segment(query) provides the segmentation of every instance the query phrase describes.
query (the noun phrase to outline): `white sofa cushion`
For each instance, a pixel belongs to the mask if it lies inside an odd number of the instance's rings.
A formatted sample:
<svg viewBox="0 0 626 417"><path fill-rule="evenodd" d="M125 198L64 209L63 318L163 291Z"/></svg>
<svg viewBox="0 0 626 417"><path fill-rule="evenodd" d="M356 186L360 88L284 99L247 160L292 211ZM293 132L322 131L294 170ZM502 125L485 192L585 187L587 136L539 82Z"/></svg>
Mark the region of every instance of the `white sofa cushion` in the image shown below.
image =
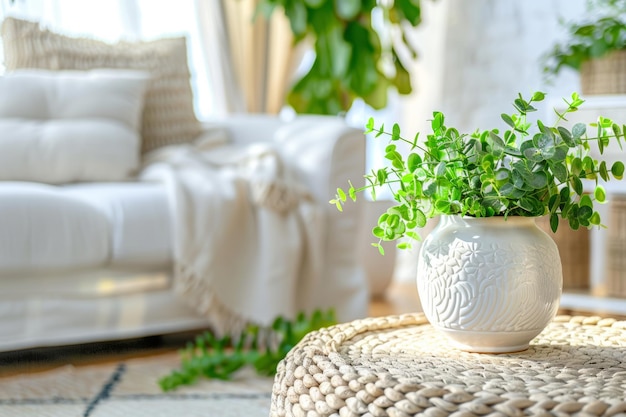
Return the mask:
<svg viewBox="0 0 626 417"><path fill-rule="evenodd" d="M70 184L58 188L63 195L73 197L87 203L109 220L111 241L109 265L115 267L159 267L165 265L169 266L172 260L173 243L172 238L172 220L165 187L162 183L144 182L126 182L122 183L88 183Z"/></svg>
<svg viewBox="0 0 626 417"><path fill-rule="evenodd" d="M125 179L138 168L140 156L140 120L146 86L149 78L148 73L121 70L67 71L21 70L0 77L0 180L22 180L57 184L78 181L100 181Z"/></svg>
<svg viewBox="0 0 626 417"><path fill-rule="evenodd" d="M61 194L56 186L23 182L3 182L0 187L0 282L4 277L22 273L27 273L39 270L72 269L104 266L109 259L110 237L108 220L104 215L87 203L70 195Z"/></svg>
<svg viewBox="0 0 626 417"><path fill-rule="evenodd" d="M65 36L42 28L38 23L7 17L2 24L2 38L6 70L13 70L21 68L37 68L57 70L86 70L98 68L112 68L144 70L150 72L151 78L148 88L142 122L142 153L162 146L189 142L197 137L201 131L201 126L195 115L188 64L186 39L182 37L161 39L145 42L120 42L112 44L91 39Z"/></svg>

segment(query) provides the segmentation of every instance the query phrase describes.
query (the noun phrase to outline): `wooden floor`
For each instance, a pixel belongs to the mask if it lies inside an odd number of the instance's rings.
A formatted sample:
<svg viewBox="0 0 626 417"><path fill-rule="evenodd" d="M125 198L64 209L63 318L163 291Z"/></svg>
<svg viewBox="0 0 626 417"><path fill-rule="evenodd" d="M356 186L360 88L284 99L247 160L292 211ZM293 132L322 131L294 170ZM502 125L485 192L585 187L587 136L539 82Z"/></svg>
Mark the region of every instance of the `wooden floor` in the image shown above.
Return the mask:
<svg viewBox="0 0 626 417"><path fill-rule="evenodd" d="M195 333L183 333L174 335L136 339L125 341L89 344L57 348L33 349L14 352L0 353L0 377L39 372L56 368L64 365L83 366L100 363L117 362L127 359L152 356L179 350L195 337ZM385 297L374 299L370 305L370 316L379 316L405 313L419 311L419 302L415 285L403 284L393 284L388 290Z"/></svg>

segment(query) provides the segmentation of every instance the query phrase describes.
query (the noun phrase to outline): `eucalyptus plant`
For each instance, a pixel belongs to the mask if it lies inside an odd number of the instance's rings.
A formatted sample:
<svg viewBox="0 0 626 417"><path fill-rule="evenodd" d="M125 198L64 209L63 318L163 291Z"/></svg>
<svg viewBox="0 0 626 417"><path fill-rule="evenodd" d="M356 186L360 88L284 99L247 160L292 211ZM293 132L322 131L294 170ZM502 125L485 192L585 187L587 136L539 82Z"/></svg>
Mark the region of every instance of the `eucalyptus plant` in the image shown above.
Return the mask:
<svg viewBox="0 0 626 417"><path fill-rule="evenodd" d="M591 145L596 146L601 155L612 140L621 145L626 129L604 116L589 124L577 123L570 129L561 125L569 113L577 111L584 102L576 92L564 100L568 108L560 112L555 109L556 121L553 126L548 126L540 120L531 121L529 115L536 111L535 103L543 101L546 95L542 92L536 92L526 99L521 94L513 101L514 113L500 115L508 129L477 130L470 134L461 133L455 128L446 126L443 112L435 112L431 123L432 131L423 142L417 133L412 140L402 137L399 124L394 124L390 132L382 125L378 128L370 117L365 132L389 138L384 155L390 164L365 175L365 185L357 188L350 181L347 189L338 188L335 198L330 201L341 211L348 198L356 201L357 193L369 190L375 201L378 188L388 187L397 203L380 216L372 234L380 240L372 244L384 253L381 243L406 237L411 238L398 244L398 248L409 248L411 239L420 240L418 230L426 225L427 219L443 214L452 214L475 217L508 216L522 216L531 217L549 215L551 230L555 233L561 221L566 221L572 229L601 225L601 219L593 204L606 202L606 193L599 180L622 179L625 165L619 160L609 167L605 161L598 161L590 156ZM402 153L398 143L406 143L410 151ZM585 182L591 182L591 192L586 192ZM594 134L588 135L588 126L593 128Z"/></svg>

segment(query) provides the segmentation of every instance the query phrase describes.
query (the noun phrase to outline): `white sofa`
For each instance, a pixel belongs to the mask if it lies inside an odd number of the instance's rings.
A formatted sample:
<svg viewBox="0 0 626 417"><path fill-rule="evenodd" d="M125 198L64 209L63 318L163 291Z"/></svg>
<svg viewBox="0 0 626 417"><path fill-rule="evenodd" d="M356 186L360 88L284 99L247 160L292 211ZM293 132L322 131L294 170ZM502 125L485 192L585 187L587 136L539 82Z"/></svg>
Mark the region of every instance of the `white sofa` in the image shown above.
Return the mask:
<svg viewBox="0 0 626 417"><path fill-rule="evenodd" d="M268 116L234 116L203 127L195 116L184 37L111 44L92 39L68 37L23 19L5 18L1 30L6 75L0 76L0 351L33 347L116 339L209 327L237 328L244 320L269 323L277 311L292 316L300 310L334 307L340 321L367 315L368 283L359 261L361 204L348 204L343 214L327 203L338 187L363 178L364 168L364 135L357 129L349 128L341 118L301 116L287 123ZM197 148L228 149L228 166L215 175L208 165L221 163L213 154L210 161L194 160ZM269 151L256 155L247 146L244 167L238 171L237 147L251 144L274 144L259 147ZM289 205L288 223L280 218ZM223 146L225 130L232 143Z"/></svg>
<svg viewBox="0 0 626 417"><path fill-rule="evenodd" d="M0 351L128 338L208 328L207 320L179 299L172 291L172 263L171 220L163 184L130 180L117 182L79 182L57 185L20 181L0 181ZM367 315L368 290L365 275L359 260L355 238L360 228L361 204L348 204L342 214L328 203L338 186L345 186L347 179L358 180L364 173L364 143L362 131L346 126L341 118L316 116L300 116L288 123L271 116L241 115L212 123L212 128L223 127L235 143L244 143L252 141L271 142L281 138L280 148L324 213L322 236L323 271L319 287L318 303L321 308L334 307L341 322Z"/></svg>

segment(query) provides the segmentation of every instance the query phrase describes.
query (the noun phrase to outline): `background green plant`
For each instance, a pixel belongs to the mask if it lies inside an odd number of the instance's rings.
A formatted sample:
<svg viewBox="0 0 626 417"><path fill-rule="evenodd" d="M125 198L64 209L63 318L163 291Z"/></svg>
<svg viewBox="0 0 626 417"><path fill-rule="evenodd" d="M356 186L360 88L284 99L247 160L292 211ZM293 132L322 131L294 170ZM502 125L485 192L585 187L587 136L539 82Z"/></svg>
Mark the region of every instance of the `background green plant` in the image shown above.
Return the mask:
<svg viewBox="0 0 626 417"><path fill-rule="evenodd" d="M268 329L257 326L248 326L236 339L229 336L218 338L208 331L196 337L195 343L189 343L187 347L180 351L181 359L181 367L160 379L159 384L162 390L167 391L172 390L182 385L191 385L201 377L227 380L238 370L245 366L253 366L258 374L265 376L275 375L277 365L296 344L309 332L325 327L336 324L335 314L333 310L326 311L316 310L308 317L302 312L292 321L279 316Z"/></svg>
<svg viewBox="0 0 626 417"><path fill-rule="evenodd" d="M564 41L556 44L542 57L543 71L549 78L560 72L563 67L569 67L579 72L583 62L606 55L610 52L626 48L626 0L596 0L588 2L586 19L575 22L561 22L568 32L568 38Z"/></svg>
<svg viewBox="0 0 626 417"><path fill-rule="evenodd" d="M374 0L261 0L260 11L268 17L278 7L282 9L289 20L296 44L310 38L313 43L316 58L309 71L292 86L287 98L288 103L299 113L337 114L349 109L355 98L359 97L376 110L386 107L388 88L395 87L400 94L409 94L412 90L410 75L399 58L398 48L404 49L415 59L417 52L405 37L405 27L419 25L421 21L420 0L396 0L392 2L378 2ZM401 36L399 42L393 43L383 42L372 25L374 10L380 13L387 33L398 32Z"/></svg>
<svg viewBox="0 0 626 417"><path fill-rule="evenodd" d="M375 200L377 188L386 187L390 189L397 204L381 215L372 233L380 240L374 244L384 254L380 242L405 238L420 239L416 229L424 227L428 219L441 214L454 214L476 217L507 216L550 216L551 230L556 231L561 220L566 220L571 228L588 227L601 224L600 216L594 208L594 203L603 203L607 195L598 180L622 179L625 165L619 161L608 167L605 161L598 162L589 155L590 143L595 143L601 154L612 139L621 144L626 128L603 116L588 125L594 128L595 136L587 136L587 125L578 122L570 130L558 124L566 120L567 114L577 111L583 101L576 92L565 102L568 107L562 112L555 111L558 118L554 126L548 127L540 119L531 124L528 115L536 111L534 104L545 99L545 93L536 92L527 100L520 95L513 101L514 113L500 115L508 129L501 133L498 129L479 131L469 134L462 134L455 128L445 126L444 114L436 111L431 122L432 131L423 142L417 133L412 141L402 137L398 124L394 124L391 132L386 132L383 124L377 129L372 118L367 122L366 133L375 132L376 138L385 135L390 138L385 157L392 166L380 168L365 176L366 185L357 189L349 182L348 190L338 189L335 199L329 201L340 210L348 198L355 200L358 192L369 190ZM587 180L594 181L593 193L585 193L583 182ZM406 158L397 145L399 141L411 146ZM397 247L404 248L410 247L410 242L402 242ZM534 125L536 133L530 133Z"/></svg>

